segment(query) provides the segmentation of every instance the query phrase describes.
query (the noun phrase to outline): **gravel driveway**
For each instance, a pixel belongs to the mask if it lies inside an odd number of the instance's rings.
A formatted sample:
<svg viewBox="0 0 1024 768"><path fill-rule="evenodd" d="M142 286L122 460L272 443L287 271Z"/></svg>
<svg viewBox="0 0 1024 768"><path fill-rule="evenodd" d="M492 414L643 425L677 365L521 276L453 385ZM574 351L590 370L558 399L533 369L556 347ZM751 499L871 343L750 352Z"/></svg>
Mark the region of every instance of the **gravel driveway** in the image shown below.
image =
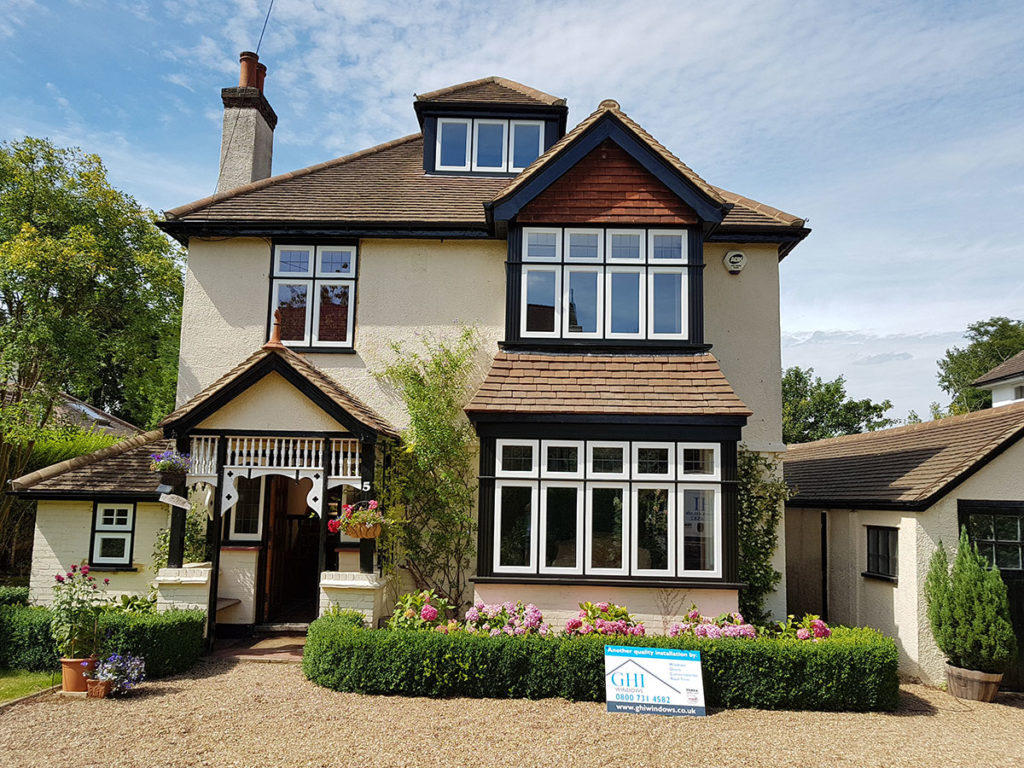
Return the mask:
<svg viewBox="0 0 1024 768"><path fill-rule="evenodd" d="M190 675L145 684L132 699L100 701L47 696L0 711L0 764L7 766L392 766L688 766L915 766L1024 766L1024 697L1004 695L994 704L967 703L923 686L904 686L900 711L895 714L798 713L745 710L719 711L704 719L605 714L602 704L561 701L442 700L374 697L335 693L307 682L296 664L235 663L221 660L202 662Z"/></svg>

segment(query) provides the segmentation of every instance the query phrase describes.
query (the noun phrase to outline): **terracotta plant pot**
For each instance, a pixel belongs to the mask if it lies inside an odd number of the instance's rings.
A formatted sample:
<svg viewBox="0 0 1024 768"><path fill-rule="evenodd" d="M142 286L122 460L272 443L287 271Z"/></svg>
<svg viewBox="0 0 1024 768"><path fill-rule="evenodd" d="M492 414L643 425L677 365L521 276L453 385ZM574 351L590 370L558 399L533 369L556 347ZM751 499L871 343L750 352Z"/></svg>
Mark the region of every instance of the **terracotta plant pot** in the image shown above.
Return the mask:
<svg viewBox="0 0 1024 768"><path fill-rule="evenodd" d="M985 702L990 702L995 698L1003 677L1003 673L988 673L956 667L947 662L946 667L947 691L957 698Z"/></svg>
<svg viewBox="0 0 1024 768"><path fill-rule="evenodd" d="M375 539L381 534L381 524L374 525L352 524L344 532L351 537L362 539Z"/></svg>
<svg viewBox="0 0 1024 768"><path fill-rule="evenodd" d="M82 693L87 691L88 679L86 675L94 670L96 663L96 657L90 658L61 658L62 672L62 690L66 692Z"/></svg>
<svg viewBox="0 0 1024 768"><path fill-rule="evenodd" d="M111 693L112 684L112 680L103 680L89 679L87 682L87 697L92 698L105 698Z"/></svg>

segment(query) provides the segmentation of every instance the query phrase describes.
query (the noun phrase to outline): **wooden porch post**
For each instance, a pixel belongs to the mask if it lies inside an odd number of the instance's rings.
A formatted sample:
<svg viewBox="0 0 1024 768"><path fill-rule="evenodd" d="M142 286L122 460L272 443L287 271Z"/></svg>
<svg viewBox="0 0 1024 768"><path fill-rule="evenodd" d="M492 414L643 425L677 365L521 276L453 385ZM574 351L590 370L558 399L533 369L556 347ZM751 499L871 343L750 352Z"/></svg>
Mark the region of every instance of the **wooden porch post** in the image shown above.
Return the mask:
<svg viewBox="0 0 1024 768"><path fill-rule="evenodd" d="M172 568L182 568L184 560L184 546L186 515L187 510L176 506L171 506L171 523L169 533L167 567Z"/></svg>
<svg viewBox="0 0 1024 768"><path fill-rule="evenodd" d="M207 546L211 553L212 572L210 578L207 631L207 649L212 649L215 637L219 576L219 566L223 521L221 513L222 505L222 491L225 480L223 468L226 462L227 448L227 438L222 434L217 443L217 470L218 484L215 490L213 505L213 519L208 521L207 530Z"/></svg>
<svg viewBox="0 0 1024 768"><path fill-rule="evenodd" d="M375 463L375 451L376 443L363 437L361 441L360 462L360 471L362 483L362 488L360 496L361 500L366 501L371 499L373 495L373 486ZM360 539L360 552L359 557L361 573L374 573L375 539Z"/></svg>

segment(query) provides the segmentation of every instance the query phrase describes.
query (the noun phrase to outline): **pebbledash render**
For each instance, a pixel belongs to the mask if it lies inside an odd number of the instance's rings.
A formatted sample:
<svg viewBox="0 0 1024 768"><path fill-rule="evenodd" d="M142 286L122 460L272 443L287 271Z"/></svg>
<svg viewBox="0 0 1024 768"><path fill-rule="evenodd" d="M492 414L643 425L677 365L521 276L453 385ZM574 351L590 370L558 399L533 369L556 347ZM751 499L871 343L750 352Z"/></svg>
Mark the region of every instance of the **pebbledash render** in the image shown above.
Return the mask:
<svg viewBox="0 0 1024 768"><path fill-rule="evenodd" d="M40 500L32 578L32 601L46 602L53 573L72 561L108 569L114 590L139 593L155 582L161 604L208 607L218 633L245 633L259 625L308 621L332 603L361 610L374 622L387 615L402 584L383 576L371 545L328 533L326 519L344 502L375 497L374 480L408 420L393 396L374 376L391 358L392 341L413 348L424 334L454 338L466 324L479 329L484 356L476 393L465 409L479 436L478 544L472 588L476 600L532 600L555 622L575 611L580 600L610 600L627 606L657 630L694 601L708 614L737 609L737 446L781 454L779 263L808 233L804 220L707 183L608 99L568 133L566 101L504 78L489 77L416 96L413 106L422 132L305 169L267 178L276 116L266 100L253 54L244 53L240 87L224 89L225 123L218 194L167 212L159 226L188 247L176 410L152 433L16 481L17 492ZM213 560L208 563L181 563L182 514L159 502L158 477L148 471L148 454L171 447L193 455L187 482L212 519ZM171 526L170 567L153 572L151 551L158 529ZM776 616L785 613L785 583L769 600ZM781 545L775 567L785 570Z"/></svg>

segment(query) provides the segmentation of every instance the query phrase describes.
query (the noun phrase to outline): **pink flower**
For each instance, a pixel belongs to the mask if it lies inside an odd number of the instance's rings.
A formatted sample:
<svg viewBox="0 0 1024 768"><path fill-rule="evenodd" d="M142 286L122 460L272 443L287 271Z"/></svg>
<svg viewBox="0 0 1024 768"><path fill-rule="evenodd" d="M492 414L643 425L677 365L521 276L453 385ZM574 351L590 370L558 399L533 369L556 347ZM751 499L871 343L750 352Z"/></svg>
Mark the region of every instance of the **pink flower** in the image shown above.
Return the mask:
<svg viewBox="0 0 1024 768"><path fill-rule="evenodd" d="M368 503L368 509L371 510L375 510L378 508L378 504L377 500L370 500Z"/></svg>
<svg viewBox="0 0 1024 768"><path fill-rule="evenodd" d="M65 577L59 574L58 574L54 576L54 577L57 582L62 583L65 581Z"/></svg>
<svg viewBox="0 0 1024 768"><path fill-rule="evenodd" d="M87 575L88 574L90 569L89 565L86 564L82 566L81 571L83 575Z"/></svg>
<svg viewBox="0 0 1024 768"><path fill-rule="evenodd" d="M75 572L77 570L77 566L76 564L72 564L70 567L71 572Z"/></svg>
<svg viewBox="0 0 1024 768"><path fill-rule="evenodd" d="M799 640L806 640L810 639L812 635L811 631L805 628L801 628L797 630L796 635Z"/></svg>
<svg viewBox="0 0 1024 768"><path fill-rule="evenodd" d="M567 621L566 627L566 631L570 632L574 631L578 629L582 626L582 622L580 618L572 618Z"/></svg>
<svg viewBox="0 0 1024 768"><path fill-rule="evenodd" d="M104 578L104 584L108 584L110 583L110 579L108 578Z"/></svg>
<svg viewBox="0 0 1024 768"><path fill-rule="evenodd" d="M603 612L607 612L609 609L609 603L605 602L599 602L596 606L599 611Z"/></svg>
<svg viewBox="0 0 1024 768"><path fill-rule="evenodd" d="M692 622L698 621L700 617L699 609L695 607L687 614L687 618Z"/></svg>
<svg viewBox="0 0 1024 768"><path fill-rule="evenodd" d="M430 622L434 621L438 616L438 610L428 603L423 606L420 613L421 618L425 621Z"/></svg>
<svg viewBox="0 0 1024 768"><path fill-rule="evenodd" d="M478 609L474 607L469 609L466 614L466 619L471 622L475 622L479 620L480 616Z"/></svg>

